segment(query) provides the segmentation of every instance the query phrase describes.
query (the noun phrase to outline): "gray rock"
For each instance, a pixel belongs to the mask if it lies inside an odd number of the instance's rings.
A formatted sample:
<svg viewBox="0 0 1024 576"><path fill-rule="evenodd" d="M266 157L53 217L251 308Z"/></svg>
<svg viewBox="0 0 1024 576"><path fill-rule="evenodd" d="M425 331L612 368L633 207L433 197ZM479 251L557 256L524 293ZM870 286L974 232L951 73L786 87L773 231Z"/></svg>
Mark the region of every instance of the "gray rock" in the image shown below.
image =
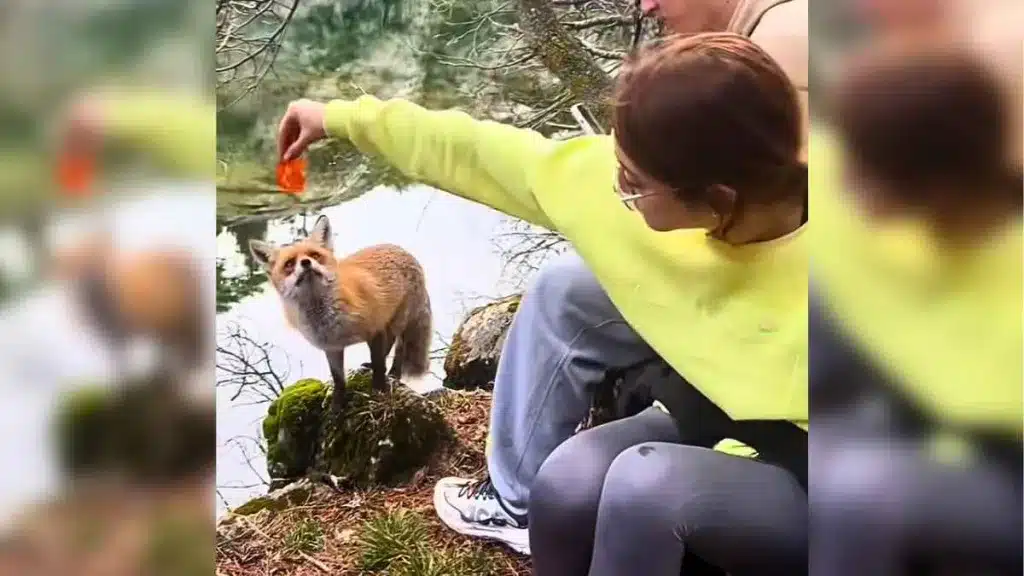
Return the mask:
<svg viewBox="0 0 1024 576"><path fill-rule="evenodd" d="M498 360L510 325L520 303L521 295L516 294L479 307L471 311L455 332L444 363L445 374L444 387L457 390L493 389Z"/></svg>

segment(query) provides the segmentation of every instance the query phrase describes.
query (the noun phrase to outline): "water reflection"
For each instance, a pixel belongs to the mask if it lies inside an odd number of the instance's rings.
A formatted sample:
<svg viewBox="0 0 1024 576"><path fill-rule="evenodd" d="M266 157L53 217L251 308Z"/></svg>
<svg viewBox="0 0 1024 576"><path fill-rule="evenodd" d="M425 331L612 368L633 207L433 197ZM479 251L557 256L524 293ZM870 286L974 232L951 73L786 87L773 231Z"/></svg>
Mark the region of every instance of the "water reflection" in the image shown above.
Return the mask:
<svg viewBox="0 0 1024 576"><path fill-rule="evenodd" d="M485 207L421 186L416 186L401 192L382 187L357 199L321 211L331 219L335 232L335 250L341 255L377 243L396 243L418 257L425 270L435 318L435 347L442 347L466 312L483 301L509 293L521 279L504 274L498 237L505 228L505 217ZM260 484L265 474L265 462L254 442L267 404L252 402L259 399L247 394L234 399L238 386L224 385L218 388L218 482L221 496L233 507L265 489ZM253 295L243 299L218 316L219 346L231 346L223 335L239 326L255 341L272 343L270 361L278 371L287 372L289 382L302 377L329 378L329 371L322 353L311 347L298 333L286 325L277 296L265 281ZM252 264L238 248L260 231L255 225L239 232L233 226L218 238L218 251L227 275L252 273ZM265 239L281 243L292 241L304 222L301 217L274 221L265 228ZM352 346L346 353L346 365L355 366L369 359L365 346ZM223 381L229 376L221 371L218 378ZM434 373L442 374L438 361ZM441 382L434 377L433 387ZM221 513L225 502L219 502Z"/></svg>

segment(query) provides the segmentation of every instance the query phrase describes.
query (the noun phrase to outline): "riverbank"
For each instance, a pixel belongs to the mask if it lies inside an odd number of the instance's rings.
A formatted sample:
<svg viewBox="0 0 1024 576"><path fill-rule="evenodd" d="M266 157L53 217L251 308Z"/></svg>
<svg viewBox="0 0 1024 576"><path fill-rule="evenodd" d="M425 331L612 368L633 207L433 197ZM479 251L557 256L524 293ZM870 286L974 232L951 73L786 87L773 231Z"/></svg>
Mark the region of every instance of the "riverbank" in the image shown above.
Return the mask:
<svg viewBox="0 0 1024 576"><path fill-rule="evenodd" d="M405 484L396 487L340 492L318 485L302 492L300 501L293 499L285 506L271 506L245 516L230 514L219 522L217 533L217 572L219 576L238 576L262 573L276 573L304 576L323 574L386 574L390 576L522 576L530 573L529 559L495 544L469 539L443 527L433 510L432 499L434 483L443 476L481 477L485 472L484 450L491 399L489 392L449 392L438 397L437 404L455 434L455 442Z"/></svg>

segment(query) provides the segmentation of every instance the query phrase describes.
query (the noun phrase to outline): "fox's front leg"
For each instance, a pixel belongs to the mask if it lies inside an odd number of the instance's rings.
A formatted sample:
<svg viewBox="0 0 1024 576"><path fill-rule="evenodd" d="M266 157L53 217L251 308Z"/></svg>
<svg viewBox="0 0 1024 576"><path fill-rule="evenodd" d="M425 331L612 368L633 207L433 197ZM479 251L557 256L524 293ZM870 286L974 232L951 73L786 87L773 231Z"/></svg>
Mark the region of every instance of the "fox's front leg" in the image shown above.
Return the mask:
<svg viewBox="0 0 1024 576"><path fill-rule="evenodd" d="M344 349L340 350L326 351L325 352L334 385L332 396L332 409L339 414L344 410L346 403L346 378L344 366Z"/></svg>

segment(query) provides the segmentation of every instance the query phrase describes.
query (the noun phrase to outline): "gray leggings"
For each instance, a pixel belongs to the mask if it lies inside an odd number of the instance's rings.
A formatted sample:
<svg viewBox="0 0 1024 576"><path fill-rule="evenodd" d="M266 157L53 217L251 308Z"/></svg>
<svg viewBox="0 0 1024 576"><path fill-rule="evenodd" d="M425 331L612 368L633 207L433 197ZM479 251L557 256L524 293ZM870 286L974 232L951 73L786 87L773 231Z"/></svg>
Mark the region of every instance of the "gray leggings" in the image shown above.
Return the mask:
<svg viewBox="0 0 1024 576"><path fill-rule="evenodd" d="M909 442L881 438L859 439L816 440L813 448L812 519L816 535L811 553L813 573L834 576L898 576L910 573L912 565L954 567L950 574L987 569L986 574L1022 574L1021 534L1021 477L985 462L961 467L933 460L924 449ZM827 430L822 428L820 436L827 438Z"/></svg>
<svg viewBox="0 0 1024 576"><path fill-rule="evenodd" d="M620 576L638 574L653 576L680 576L685 551L733 575L807 574L807 497L793 476L783 469L757 461L679 444L675 425L669 415L652 408L638 415L579 433L556 449L540 469L530 496L530 542L535 576Z"/></svg>

